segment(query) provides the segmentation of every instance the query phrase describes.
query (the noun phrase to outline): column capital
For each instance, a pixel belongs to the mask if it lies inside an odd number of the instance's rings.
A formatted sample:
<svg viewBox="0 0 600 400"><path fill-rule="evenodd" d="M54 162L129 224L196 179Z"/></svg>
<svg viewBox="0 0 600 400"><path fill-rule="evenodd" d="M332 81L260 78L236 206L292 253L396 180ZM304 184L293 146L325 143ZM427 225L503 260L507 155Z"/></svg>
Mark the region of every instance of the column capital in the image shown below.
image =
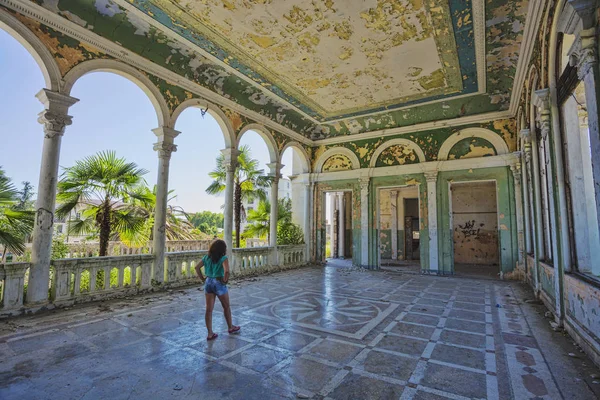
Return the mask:
<svg viewBox="0 0 600 400"><path fill-rule="evenodd" d="M274 162L266 164L269 167L270 171L270 175L274 177L276 179L274 180L278 180L282 177L281 173L281 169L285 166L279 162Z"/></svg>
<svg viewBox="0 0 600 400"><path fill-rule="evenodd" d="M38 114L38 122L43 125L44 129L44 134L45 138L51 139L63 135L65 130L66 126L71 125L72 121L72 117L68 115L64 114L56 113L46 110L45 110Z"/></svg>
<svg viewBox="0 0 600 400"><path fill-rule="evenodd" d="M395 196L397 196L398 192L398 190L390 190L390 197Z"/></svg>
<svg viewBox="0 0 600 400"><path fill-rule="evenodd" d="M158 152L159 158L168 159L170 159L171 155L171 154L177 150L177 146L167 141L158 141L160 142L155 143L153 147L154 150Z"/></svg>
<svg viewBox="0 0 600 400"><path fill-rule="evenodd" d="M512 172L515 183L516 184L520 184L521 182L521 163L518 162L513 165L510 165L510 168Z"/></svg>
<svg viewBox="0 0 600 400"><path fill-rule="evenodd" d="M221 152L224 158L224 163L225 167L228 172L234 172L237 165L237 159L240 154L239 150L233 147L229 147L231 148L222 149Z"/></svg>
<svg viewBox="0 0 600 400"><path fill-rule="evenodd" d="M427 171L429 172L424 172L424 175L428 183L431 182L435 183L437 180L438 171Z"/></svg>
<svg viewBox="0 0 600 400"><path fill-rule="evenodd" d="M520 138L526 143L530 143L531 141L531 133L530 129L526 128L522 129L521 129L519 133Z"/></svg>
<svg viewBox="0 0 600 400"><path fill-rule="evenodd" d="M53 138L64 135L65 127L72 123L72 117L68 115L69 107L78 102L79 100L75 98L56 92L47 89L43 89L36 94L36 98L43 104L45 109L38 114L38 122L44 126L44 134L46 138Z"/></svg>
<svg viewBox="0 0 600 400"><path fill-rule="evenodd" d="M359 179L359 183L361 190L368 190L369 185L370 181L370 177L360 177Z"/></svg>
<svg viewBox="0 0 600 400"><path fill-rule="evenodd" d="M579 37L574 47L569 55L569 62L571 66L575 66L577 70L578 79L583 80L586 76L598 62L596 30L593 26L592 28L580 30Z"/></svg>

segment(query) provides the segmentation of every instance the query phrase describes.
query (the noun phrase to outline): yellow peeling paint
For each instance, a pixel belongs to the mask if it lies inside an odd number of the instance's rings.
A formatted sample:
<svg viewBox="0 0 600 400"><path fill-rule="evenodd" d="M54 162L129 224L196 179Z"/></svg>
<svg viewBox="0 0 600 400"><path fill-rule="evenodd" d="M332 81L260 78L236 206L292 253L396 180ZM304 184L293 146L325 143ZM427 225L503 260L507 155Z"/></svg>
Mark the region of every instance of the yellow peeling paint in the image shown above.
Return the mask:
<svg viewBox="0 0 600 400"><path fill-rule="evenodd" d="M267 48L271 46L277 42L271 37L269 36L262 36L253 34L249 34L249 36L254 43L255 43L262 48Z"/></svg>
<svg viewBox="0 0 600 400"><path fill-rule="evenodd" d="M445 86L445 78L443 69L439 69L427 76L424 76L418 79L419 84L424 88L422 89L428 90L438 88Z"/></svg>
<svg viewBox="0 0 600 400"><path fill-rule="evenodd" d="M504 231L508 231L508 228L505 224L501 224L500 227L500 229Z"/></svg>
<svg viewBox="0 0 600 400"><path fill-rule="evenodd" d="M509 147L509 151L512 152L516 151L517 144L516 135L516 119L504 119L493 121L494 129L500 133Z"/></svg>

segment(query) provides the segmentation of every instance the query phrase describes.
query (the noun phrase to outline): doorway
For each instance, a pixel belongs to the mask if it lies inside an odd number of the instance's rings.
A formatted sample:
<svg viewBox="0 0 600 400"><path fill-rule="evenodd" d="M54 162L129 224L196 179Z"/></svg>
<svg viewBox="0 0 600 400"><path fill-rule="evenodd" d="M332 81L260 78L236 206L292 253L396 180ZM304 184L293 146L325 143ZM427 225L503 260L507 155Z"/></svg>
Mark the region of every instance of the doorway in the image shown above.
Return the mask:
<svg viewBox="0 0 600 400"><path fill-rule="evenodd" d="M388 187L379 189L378 198L378 242L380 266L398 270L414 272L420 272L420 220L418 186L404 186L402 187Z"/></svg>
<svg viewBox="0 0 600 400"><path fill-rule="evenodd" d="M324 192L325 207L326 211L324 215L326 231L325 258L328 260L336 259L341 260L352 260L353 256L352 206L352 191L340 191L336 192Z"/></svg>
<svg viewBox="0 0 600 400"><path fill-rule="evenodd" d="M499 246L497 193L495 181L470 182L452 183L450 187L451 215L451 223L453 234L453 250L454 270L457 275L473 275L484 277L497 278L500 272L499 265Z"/></svg>

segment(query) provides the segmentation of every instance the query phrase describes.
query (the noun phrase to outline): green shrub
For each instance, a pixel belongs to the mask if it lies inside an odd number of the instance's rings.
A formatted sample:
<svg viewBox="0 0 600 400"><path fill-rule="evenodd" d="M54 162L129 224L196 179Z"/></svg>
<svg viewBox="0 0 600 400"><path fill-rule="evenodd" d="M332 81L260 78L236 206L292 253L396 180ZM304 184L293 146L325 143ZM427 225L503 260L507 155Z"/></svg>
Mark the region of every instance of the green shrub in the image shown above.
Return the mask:
<svg viewBox="0 0 600 400"><path fill-rule="evenodd" d="M296 245L304 243L304 234L302 228L298 224L290 223L283 224L279 224L277 231L277 245Z"/></svg>

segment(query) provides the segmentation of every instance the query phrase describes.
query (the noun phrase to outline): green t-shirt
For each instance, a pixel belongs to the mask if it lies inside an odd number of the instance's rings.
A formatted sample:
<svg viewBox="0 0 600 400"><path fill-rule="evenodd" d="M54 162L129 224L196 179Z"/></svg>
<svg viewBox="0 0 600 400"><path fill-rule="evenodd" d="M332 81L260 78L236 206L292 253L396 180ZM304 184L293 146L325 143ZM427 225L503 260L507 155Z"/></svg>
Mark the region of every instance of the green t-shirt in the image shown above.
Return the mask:
<svg viewBox="0 0 600 400"><path fill-rule="evenodd" d="M224 271L223 264L226 259L227 261L227 256L225 255L221 257L217 263L214 263L212 259L208 254L203 257L203 262L205 270L205 274L207 277L214 278L224 277Z"/></svg>

